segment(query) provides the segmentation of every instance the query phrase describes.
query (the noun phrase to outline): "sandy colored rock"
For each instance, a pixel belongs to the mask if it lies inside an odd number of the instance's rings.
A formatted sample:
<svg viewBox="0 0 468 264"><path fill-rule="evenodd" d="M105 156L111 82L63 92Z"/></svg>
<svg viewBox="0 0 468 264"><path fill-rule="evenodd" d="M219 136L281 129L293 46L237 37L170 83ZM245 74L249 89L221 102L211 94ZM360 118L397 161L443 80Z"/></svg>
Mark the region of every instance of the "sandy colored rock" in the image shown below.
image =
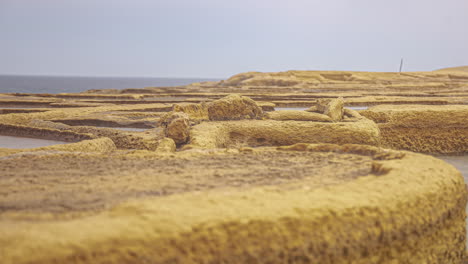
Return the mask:
<svg viewBox="0 0 468 264"><path fill-rule="evenodd" d="M274 120L287 121L285 120L306 121L330 122L332 122L332 120L329 116L317 113L303 111L293 110L280 110L278 111L274 111L266 114L266 118Z"/></svg>
<svg viewBox="0 0 468 264"><path fill-rule="evenodd" d="M352 109L346 108L345 107L343 113L346 117L347 116L351 118L363 118L363 116L357 111Z"/></svg>
<svg viewBox="0 0 468 264"><path fill-rule="evenodd" d="M163 114L158 121L158 126L161 127L165 128L166 127L175 119L180 118L189 118L188 115L182 112L178 112L170 111Z"/></svg>
<svg viewBox="0 0 468 264"><path fill-rule="evenodd" d="M264 111L273 111L275 110L275 106L277 106L273 103L269 102L257 102L257 103L261 108Z"/></svg>
<svg viewBox="0 0 468 264"><path fill-rule="evenodd" d="M336 122L340 121L343 117L344 109L343 110L344 105L344 101L343 98L339 98L335 99L319 99L316 106L318 111L324 114L329 116L332 120L332 121Z"/></svg>
<svg viewBox="0 0 468 264"><path fill-rule="evenodd" d="M160 140L157 148L156 151L159 152L168 153L177 151L176 150L176 145L175 141L171 138L164 138Z"/></svg>
<svg viewBox="0 0 468 264"><path fill-rule="evenodd" d="M166 137L173 139L176 144L181 144L185 143L189 140L190 132L190 122L189 117L187 114L180 112L170 112L164 116L160 120L160 124L164 129L164 133Z"/></svg>
<svg viewBox="0 0 468 264"><path fill-rule="evenodd" d="M173 109L174 112L182 112L188 115L191 120L209 120L208 111L208 107L206 103L199 104L191 103L181 103L179 104L174 104Z"/></svg>
<svg viewBox="0 0 468 264"><path fill-rule="evenodd" d="M331 117L332 120L336 122L341 120L342 119L344 110L343 109L344 103L343 98L337 98L339 99L334 99L330 101L326 110L324 113L325 114Z"/></svg>
<svg viewBox="0 0 468 264"><path fill-rule="evenodd" d="M381 130L382 138L382 142L384 146L396 149L403 149L428 153L464 153L468 152L468 106L463 105L441 106L401 105L383 105L376 106L360 112L364 116L376 122Z"/></svg>
<svg viewBox="0 0 468 264"><path fill-rule="evenodd" d="M235 94L233 94L212 102L208 104L208 113L210 120L229 120L252 119L258 119L262 117L263 113L261 107L257 105L257 103L248 97L242 96Z"/></svg>
<svg viewBox="0 0 468 264"><path fill-rule="evenodd" d="M330 103L331 99L318 99L316 103L315 109L316 108L318 112L322 113L326 113L324 112L327 111L328 105Z"/></svg>
<svg viewBox="0 0 468 264"><path fill-rule="evenodd" d="M398 73L326 71L292 71L272 73L251 72L238 74L227 80L174 87L154 87L118 90L98 90L75 94L0 94L0 134L63 140L74 143L34 149L0 149L0 262L8 264L83 263L319 263L327 264L461 263L466 245L466 191L462 177L453 167L437 159L423 155L381 148L405 149L433 153L467 153L468 75L462 68L443 71ZM336 122L281 120L265 120L257 107L270 112L272 106L306 108L341 96L348 106L370 106L367 111L344 110L343 118ZM187 123L174 121L187 118L191 121L190 139L175 152L173 139L163 139L170 124L175 124L176 137L185 138ZM212 101L223 102L215 112L215 120L209 121L208 106ZM149 128L142 132L117 130L119 126ZM222 98L230 94L239 94L233 99ZM323 114L318 108L311 112Z"/></svg>
<svg viewBox="0 0 468 264"><path fill-rule="evenodd" d="M461 263L465 250L465 210L467 195L463 179L453 167L440 160L431 157L407 152L403 154L377 148L353 145L315 145L301 144L275 151L254 149L251 153L234 154L191 152L175 154L179 157L143 159L96 156L61 156L0 161L0 166L16 168L1 178L32 179L32 170L10 165L21 161L24 168L36 168L34 175L42 175L33 184L15 180L8 181L8 188L23 190L29 185L29 190L12 193L17 198L5 200L10 204L0 219L0 242L3 264L39 263L139 263L142 259L157 263L189 263L194 262L247 263L254 258L271 263L291 262L300 259L307 263L350 263L424 263L436 259L443 263ZM191 181L195 189L201 181L212 190L195 192L183 192L194 173L194 167L200 176ZM79 213L82 209L93 205L96 211ZM74 183L64 191L60 182ZM230 188L216 186L219 181L229 184ZM77 168L69 175L63 171L70 172L69 164ZM347 169L349 165L356 169L351 176ZM87 167L92 174L83 174L82 167ZM43 195L56 188L55 196ZM88 186L85 179L100 182ZM118 203L108 208L103 201ZM159 196L164 188L171 194ZM79 191L82 184L88 192ZM59 164L54 170L49 164ZM77 197L70 195L75 188ZM38 197L47 202L40 204Z"/></svg>
<svg viewBox="0 0 468 264"><path fill-rule="evenodd" d="M312 106L307 109L303 111L310 112L318 112L319 111L317 106Z"/></svg>
<svg viewBox="0 0 468 264"><path fill-rule="evenodd" d="M468 73L468 66L461 66L457 67L453 67L445 68L437 70L437 71L441 71L456 72L464 72Z"/></svg>
<svg viewBox="0 0 468 264"><path fill-rule="evenodd" d="M464 80L468 80L468 73L458 70L464 67L459 67L455 71L451 70L447 73L439 71L430 72L406 72L402 73L394 72L365 72L343 71L288 71L272 73L262 72L249 72L237 74L226 80L220 82L220 85L229 86L246 86L287 87L297 87L300 85L333 84L340 87L346 87L346 84L351 84L357 89L373 88L377 91L382 87L389 88L413 88L424 87L424 84L433 83L442 88L444 83L451 83L456 78ZM329 90L329 86L324 88Z"/></svg>
<svg viewBox="0 0 468 264"><path fill-rule="evenodd" d="M275 146L288 145L298 143L325 143L346 144L350 143L370 145L376 146L380 145L380 133L378 127L373 121L366 119L361 119L354 122L342 122L338 123L330 122L298 121L256 120L221 121L217 122L206 122L192 127L190 137L191 137L190 146L196 148L220 148L231 147L236 148L248 146Z"/></svg>
<svg viewBox="0 0 468 264"><path fill-rule="evenodd" d="M346 182L371 173L372 165L372 157L352 154L310 152L304 153L283 151L279 152L274 149L267 151L258 151L254 149L247 155L221 151L205 152L177 152L169 156L158 153L164 149L158 148L156 152L136 151L126 155L115 151L111 156L68 152L46 152L45 149L27 150L0 158L0 168L16 166L4 174L0 183L9 182L8 188L14 191L3 197L0 217L13 212L51 212L59 214L70 212L99 212L125 201L141 197L158 197L195 191L205 191L214 189L237 188L249 188L266 185L282 189L285 185L297 187L298 180L306 180L311 188L318 188ZM176 147L172 139L166 138L161 141L160 147ZM39 179L30 184L23 180L35 176ZM274 159L283 159L281 163L274 164ZM70 185L74 181L74 185L61 189L61 185ZM332 158L336 163L328 163ZM86 187L87 192L81 192ZM330 177L323 177L326 173ZM51 193L58 194L52 197Z"/></svg>

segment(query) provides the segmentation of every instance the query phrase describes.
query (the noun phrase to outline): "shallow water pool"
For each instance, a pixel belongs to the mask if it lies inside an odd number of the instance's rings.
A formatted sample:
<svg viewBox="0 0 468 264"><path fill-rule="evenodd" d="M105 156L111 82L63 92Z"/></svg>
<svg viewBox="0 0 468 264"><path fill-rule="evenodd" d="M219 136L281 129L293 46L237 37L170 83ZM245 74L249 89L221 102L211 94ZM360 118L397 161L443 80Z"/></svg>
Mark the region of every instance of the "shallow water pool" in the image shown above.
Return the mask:
<svg viewBox="0 0 468 264"><path fill-rule="evenodd" d="M148 101L183 101L189 98L190 97L182 96L178 97L170 96L164 96L162 97L147 97L143 98L143 100Z"/></svg>
<svg viewBox="0 0 468 264"><path fill-rule="evenodd" d="M465 179L465 182L468 183L468 155L454 155L452 156L435 156L435 157L443 160L449 163L455 167L461 172Z"/></svg>
<svg viewBox="0 0 468 264"><path fill-rule="evenodd" d="M345 108L349 108L350 109L359 111L360 110L364 110L368 109L368 106L345 106Z"/></svg>
<svg viewBox="0 0 468 264"><path fill-rule="evenodd" d="M31 148L35 148L53 145L60 144L67 144L68 142L53 140L42 139L32 138L23 137L9 136L0 135L0 148L11 148L16 149Z"/></svg>
<svg viewBox="0 0 468 264"><path fill-rule="evenodd" d="M128 131L136 132L140 132L148 130L148 128L140 128L124 127L103 127L106 128L110 128L119 130Z"/></svg>
<svg viewBox="0 0 468 264"><path fill-rule="evenodd" d="M275 111L284 110L298 110L303 111L308 109L311 107L275 107L275 109L274 107Z"/></svg>

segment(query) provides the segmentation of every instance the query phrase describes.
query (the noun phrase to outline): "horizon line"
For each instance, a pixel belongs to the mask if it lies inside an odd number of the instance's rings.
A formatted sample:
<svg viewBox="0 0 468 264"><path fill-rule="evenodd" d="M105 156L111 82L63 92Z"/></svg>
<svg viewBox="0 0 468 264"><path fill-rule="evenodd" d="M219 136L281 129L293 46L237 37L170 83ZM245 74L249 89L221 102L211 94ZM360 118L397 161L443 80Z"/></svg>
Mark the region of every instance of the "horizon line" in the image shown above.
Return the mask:
<svg viewBox="0 0 468 264"><path fill-rule="evenodd" d="M156 78L163 79L197 79L204 80L202 79L218 80L222 80L222 78L204 77L166 77L144 76L126 76L104 75L77 75L67 74L63 75L45 74L16 74L4 73L0 73L0 76L13 76L34 77L74 77L78 78L82 77L87 78L145 78L152 79Z"/></svg>

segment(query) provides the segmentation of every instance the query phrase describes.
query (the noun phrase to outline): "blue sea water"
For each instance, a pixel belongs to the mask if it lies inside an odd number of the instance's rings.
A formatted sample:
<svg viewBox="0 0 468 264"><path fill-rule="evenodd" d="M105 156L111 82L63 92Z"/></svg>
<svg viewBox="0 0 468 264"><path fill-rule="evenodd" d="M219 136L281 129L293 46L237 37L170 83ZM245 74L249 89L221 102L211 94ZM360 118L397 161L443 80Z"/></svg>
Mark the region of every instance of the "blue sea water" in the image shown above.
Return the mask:
<svg viewBox="0 0 468 264"><path fill-rule="evenodd" d="M9 75L0 75L0 93L75 93L93 89L114 89L137 88L142 88L152 86L160 86L158 87L184 85L196 82L209 81L216 81L219 79L185 78L169 78L125 77L78 77L56 76L31 76Z"/></svg>

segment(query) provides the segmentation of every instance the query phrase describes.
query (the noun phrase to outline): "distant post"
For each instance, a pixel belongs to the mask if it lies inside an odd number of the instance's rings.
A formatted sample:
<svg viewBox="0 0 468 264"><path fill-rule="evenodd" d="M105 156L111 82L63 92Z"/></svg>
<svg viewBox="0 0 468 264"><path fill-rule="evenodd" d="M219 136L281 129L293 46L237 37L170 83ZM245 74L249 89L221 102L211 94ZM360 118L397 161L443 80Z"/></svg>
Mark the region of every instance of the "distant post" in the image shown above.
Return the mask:
<svg viewBox="0 0 468 264"><path fill-rule="evenodd" d="M403 64L403 58L401 58L400 64L399 73L401 73Z"/></svg>

